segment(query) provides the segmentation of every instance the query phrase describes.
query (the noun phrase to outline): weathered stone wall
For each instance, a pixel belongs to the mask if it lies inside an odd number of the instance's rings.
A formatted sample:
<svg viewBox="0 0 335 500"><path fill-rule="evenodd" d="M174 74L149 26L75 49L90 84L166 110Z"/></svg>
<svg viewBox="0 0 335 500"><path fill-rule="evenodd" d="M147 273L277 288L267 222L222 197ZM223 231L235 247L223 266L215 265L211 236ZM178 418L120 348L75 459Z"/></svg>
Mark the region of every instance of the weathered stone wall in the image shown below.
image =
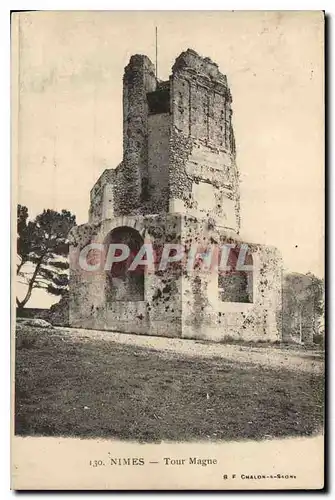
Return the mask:
<svg viewBox="0 0 335 500"><path fill-rule="evenodd" d="M90 196L89 222L95 223L114 216L115 198L115 191L117 191L117 176L116 178L117 169L106 169L92 188Z"/></svg>
<svg viewBox="0 0 335 500"><path fill-rule="evenodd" d="M149 184L148 171L148 109L147 94L156 89L156 82L154 66L146 55L135 55L130 58L129 64L126 66L123 78L123 162L114 169L109 169L104 172L91 191L90 222L97 222L114 216L145 213L145 208L148 202L146 192Z"/></svg>
<svg viewBox="0 0 335 500"><path fill-rule="evenodd" d="M229 338L248 340L277 341L281 339L282 329L280 312L282 307L282 263L280 255L275 248L245 242L231 232L226 231L205 219L185 216L182 223L182 243L187 247L193 244L198 244L200 248L209 248L211 243L221 246L228 243L234 245L247 244L253 261L252 282L253 289L252 302L224 302L220 300L217 270L203 271L199 269L183 273L182 288L183 326L182 324L183 337L197 338L217 341Z"/></svg>
<svg viewBox="0 0 335 500"><path fill-rule="evenodd" d="M249 245L252 251L253 261L253 303L230 303L224 302L218 303L219 319L220 330L223 330L228 337L245 340L277 341L281 340L282 336L281 312L282 306L282 291L281 287L282 279L282 262L280 256L275 248L261 245Z"/></svg>
<svg viewBox="0 0 335 500"><path fill-rule="evenodd" d="M148 181L148 144L147 140L148 132L148 112L147 93L156 89L156 82L154 66L147 56L139 55L135 55L130 58L129 63L125 70L123 81L123 163L120 169L118 187L119 192L118 209L120 214L135 213L141 212L140 208L141 204L142 186L146 185Z"/></svg>
<svg viewBox="0 0 335 500"><path fill-rule="evenodd" d="M232 123L231 96L225 76L219 72L217 65L207 58L202 58L191 49L177 57L169 82L156 82L153 65L146 56L132 56L124 74L123 101L124 153L122 163L114 170L105 171L92 190L91 199L90 220L95 221L126 214L145 214L166 212L190 214L200 217L212 217L223 227L239 231L239 182Z"/></svg>
<svg viewBox="0 0 335 500"><path fill-rule="evenodd" d="M200 247L219 246L230 243L238 246L245 242L239 237L240 217L239 180L232 120L232 99L226 77L210 59L200 57L195 51L187 50L176 59L169 82L156 81L153 64L146 56L138 55L132 56L124 74L123 85L123 162L114 170L106 170L92 189L89 223L74 228L71 233L70 300L70 325L75 326L156 335L196 338L219 341L227 338L274 341L281 339L281 258L275 249L249 243L249 255L253 266L252 271L231 278L225 288L232 287L234 293L222 292L218 270L188 269L185 264L161 271L156 265L154 272L147 269L144 276L144 287L138 295L129 293L109 293L113 277L106 278L106 271L86 272L77 266L79 251L90 242L105 243L108 236L118 227L138 231L139 240L152 244L158 254L165 243L181 243L188 252L194 243Z"/></svg>
<svg viewBox="0 0 335 500"><path fill-rule="evenodd" d="M164 212L167 213L169 206L169 163L170 157L169 152L171 121L171 117L169 113L153 114L148 116L148 183L144 192L142 192L143 213L152 214Z"/></svg>
<svg viewBox="0 0 335 500"><path fill-rule="evenodd" d="M104 243L109 232L118 227L128 227L137 230L145 243L150 243L157 252L157 259L159 263L160 250L165 243L183 244L187 252L193 244L197 244L199 249L208 248L212 243L220 246L227 243L240 245L243 241L231 232L225 231L210 221L189 216L164 214L155 216L134 217L128 216L111 219L93 226L85 225L74 228L71 237L72 264L70 273L73 290L70 306L70 325L143 334L197 338L217 341L232 338L244 340L274 341L281 339L281 326L279 313L281 309L281 260L276 249L254 244L247 245L253 258L252 285L252 302L221 302L219 292L218 271L211 269L207 271L197 268L188 270L184 260L181 265L161 271L156 267L155 272L147 271L145 275L145 292L143 301L108 301L105 287L106 279L105 272L84 272L74 265L78 256L78 251L89 241Z"/></svg>
<svg viewBox="0 0 335 500"><path fill-rule="evenodd" d="M171 105L172 119L170 165L170 211L180 212L202 217L206 216L215 218L220 225L238 232L240 223L239 214L239 179L235 158L236 154L232 123L231 95L227 83L226 77L219 72L217 65L207 58L203 58L191 50L187 50L176 59L171 78Z"/></svg>
<svg viewBox="0 0 335 500"><path fill-rule="evenodd" d="M114 229L120 227L126 227L134 229L143 237L145 243L149 243L156 249L158 256L163 244L167 242L176 243L180 241L181 225L181 217L165 214L160 216L124 216L107 220L99 224L78 226L73 229L70 235L70 322L71 326L119 331L129 333L148 334L166 336L176 336L181 337L181 316L182 312L181 295L181 287L182 277L180 273L171 274L170 270L153 272L147 270L145 277L145 292L143 301L109 301L106 294L106 271L100 271L86 272L78 267L79 252L90 242L103 243L110 232Z"/></svg>

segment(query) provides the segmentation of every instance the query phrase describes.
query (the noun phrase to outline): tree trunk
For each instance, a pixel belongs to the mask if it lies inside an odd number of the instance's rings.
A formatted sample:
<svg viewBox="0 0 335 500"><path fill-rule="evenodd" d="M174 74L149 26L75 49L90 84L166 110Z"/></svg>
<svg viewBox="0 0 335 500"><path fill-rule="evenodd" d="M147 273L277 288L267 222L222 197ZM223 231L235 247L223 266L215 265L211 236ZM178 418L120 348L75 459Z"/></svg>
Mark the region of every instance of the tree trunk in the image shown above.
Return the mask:
<svg viewBox="0 0 335 500"><path fill-rule="evenodd" d="M21 301L20 302L18 298L16 298L17 309L19 309L17 310L23 309Z"/></svg>
<svg viewBox="0 0 335 500"><path fill-rule="evenodd" d="M43 254L37 263L32 277L30 281L29 282L28 289L26 295L22 301L17 300L16 298L16 302L17 304L19 309L23 309L31 297L31 296L35 281L42 263L44 256Z"/></svg>
<svg viewBox="0 0 335 500"><path fill-rule="evenodd" d="M22 262L17 265L17 274L19 273L22 267L25 263L25 261L20 261Z"/></svg>

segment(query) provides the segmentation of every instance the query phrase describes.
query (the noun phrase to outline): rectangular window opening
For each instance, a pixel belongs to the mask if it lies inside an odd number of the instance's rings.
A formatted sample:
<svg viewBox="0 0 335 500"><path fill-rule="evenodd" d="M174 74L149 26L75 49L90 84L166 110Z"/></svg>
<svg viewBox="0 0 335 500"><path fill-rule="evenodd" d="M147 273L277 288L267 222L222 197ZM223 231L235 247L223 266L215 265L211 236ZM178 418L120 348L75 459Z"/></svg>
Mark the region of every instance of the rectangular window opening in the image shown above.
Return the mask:
<svg viewBox="0 0 335 500"><path fill-rule="evenodd" d="M170 88L164 88L155 91L147 93L147 100L150 114L161 114L170 112Z"/></svg>
<svg viewBox="0 0 335 500"><path fill-rule="evenodd" d="M238 271L218 275L218 285L219 297L222 302L253 303L253 273L249 271Z"/></svg>

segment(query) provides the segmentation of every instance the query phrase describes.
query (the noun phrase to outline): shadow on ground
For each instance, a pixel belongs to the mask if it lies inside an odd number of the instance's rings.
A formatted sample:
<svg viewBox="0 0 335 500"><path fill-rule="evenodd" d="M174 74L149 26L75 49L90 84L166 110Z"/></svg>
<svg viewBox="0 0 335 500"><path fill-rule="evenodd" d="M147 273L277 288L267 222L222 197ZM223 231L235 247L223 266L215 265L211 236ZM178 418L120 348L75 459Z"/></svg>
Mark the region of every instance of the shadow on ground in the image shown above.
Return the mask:
<svg viewBox="0 0 335 500"><path fill-rule="evenodd" d="M320 431L323 423L323 377L313 373L301 373L285 369L272 369L218 359L184 358L178 355L166 356L146 348L123 345L100 339L67 338L56 331L39 328L21 328L17 334L16 365L16 410L15 433L21 435L67 436L114 438L147 442L164 440L181 441L204 440L234 440L292 436L306 436Z"/></svg>

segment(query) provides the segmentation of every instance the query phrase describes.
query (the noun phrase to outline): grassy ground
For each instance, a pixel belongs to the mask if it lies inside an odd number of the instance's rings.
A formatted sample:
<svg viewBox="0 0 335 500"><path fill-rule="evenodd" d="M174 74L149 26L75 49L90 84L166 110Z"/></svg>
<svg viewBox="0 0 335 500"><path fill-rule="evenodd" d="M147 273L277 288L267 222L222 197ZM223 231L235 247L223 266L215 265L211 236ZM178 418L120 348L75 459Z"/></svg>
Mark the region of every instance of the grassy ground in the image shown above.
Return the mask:
<svg viewBox="0 0 335 500"><path fill-rule="evenodd" d="M184 358L180 355L170 356L143 347L124 345L100 339L75 339L60 330L21 327L17 335L16 366L16 434L31 435L97 437L127 439L146 441L169 440L227 440L308 435L321 431L323 416L323 376L313 373L301 373L285 369L277 370L219 359Z"/></svg>

